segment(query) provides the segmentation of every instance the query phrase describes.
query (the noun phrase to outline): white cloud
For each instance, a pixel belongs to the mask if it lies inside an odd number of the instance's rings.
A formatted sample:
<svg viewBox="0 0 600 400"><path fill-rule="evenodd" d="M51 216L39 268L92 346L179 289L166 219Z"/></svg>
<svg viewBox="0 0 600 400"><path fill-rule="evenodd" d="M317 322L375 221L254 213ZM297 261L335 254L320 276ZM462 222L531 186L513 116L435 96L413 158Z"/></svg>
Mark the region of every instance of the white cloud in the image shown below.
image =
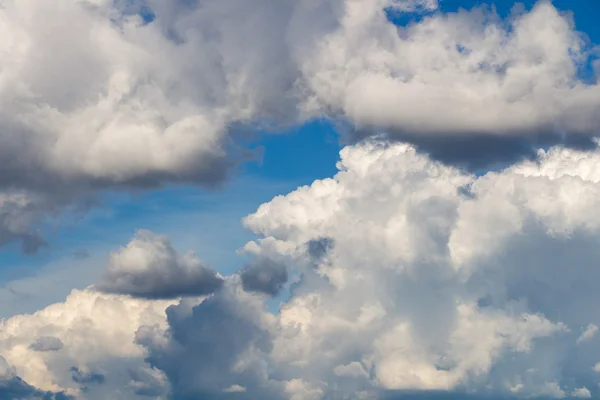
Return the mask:
<svg viewBox="0 0 600 400"><path fill-rule="evenodd" d="M438 13L426 18L418 24L397 28L386 22L386 17L379 6L385 2L346 1L339 22L340 26L320 43L316 55L303 63L303 72L314 94L314 103L322 107L331 107L358 124L390 127L405 135L446 133L457 135L500 133L517 135L525 133L535 134L545 130L552 132L593 133L598 120L595 112L599 106L598 85L584 83L577 78L577 67L586 61L587 53L582 36L575 31L570 21L548 2L541 2L530 12L514 16L505 21L484 8L447 15Z"/></svg>
<svg viewBox="0 0 600 400"><path fill-rule="evenodd" d="M373 374L361 384L387 389L504 390L508 382L521 395L563 395L562 378L582 379L595 362L591 355L594 349L576 350L577 334L598 321L586 305L597 301L595 286L599 221L594 217L600 188L595 182L578 178L576 169L554 180L534 173L524 174L521 167L477 177L432 161L406 145L367 144L343 149L339 175L270 201L244 221L249 228L269 239L256 243L255 253L292 256L305 279L294 288L294 296L281 309L282 333L275 337L271 356L279 363L302 366L327 382L336 382L329 374L341 365L359 361ZM330 238L332 245L316 265L306 255L306 243L321 237Z"/></svg>
<svg viewBox="0 0 600 400"><path fill-rule="evenodd" d="M0 244L21 239L29 252L43 243L34 229L40 219L84 202L104 188L123 188L177 182L211 184L223 179L244 153L230 129L240 124L264 127L300 122L315 116L347 121L360 129L369 126L384 127L418 142L422 136L487 135L497 137L536 134L594 134L600 105L598 85L581 82L576 73L590 51L568 19L547 2L505 21L483 8L451 14L433 13L416 24L399 28L388 21L384 9L390 7L401 13L437 9L437 0L260 0L250 3L238 0L209 0L198 4L182 1L145 1L49 0L41 6L34 0L7 3L0 11L0 82L1 128L0 207ZM136 12L145 5L156 17L146 24Z"/></svg>
<svg viewBox="0 0 600 400"><path fill-rule="evenodd" d="M300 379L293 379L286 383L285 387L285 391L289 396L289 400L317 400L321 399L324 393L321 389L317 387L313 387L306 382Z"/></svg>
<svg viewBox="0 0 600 400"><path fill-rule="evenodd" d="M595 336L598 330L597 326L593 324L589 324L585 329L577 340L578 344L579 343L590 340Z"/></svg>
<svg viewBox="0 0 600 400"><path fill-rule="evenodd" d="M194 298L170 301L140 300L88 291L75 291L66 301L29 316L16 316L0 324L0 351L19 376L41 390L66 391L90 398L102 398L122 387L131 396L152 393L221 398L242 387L237 397L273 399L315 398L356 393L366 399L391 390L446 391L561 397L584 393L573 389L592 387L598 382L589 373L597 362L598 344L590 335L600 321L588 305L600 301L596 287L600 220L595 217L600 187L596 181L577 177L577 169L550 177L546 166L522 165L478 177L433 161L408 145L368 142L343 149L339 174L269 201L244 220L247 227L264 238L248 243L243 250L258 261L266 259L285 264L295 276L290 298L283 302L277 315L267 311L264 296L245 290L240 273L226 278L222 289L204 300ZM58 338L64 345L55 351L33 351L30 344L50 336ZM140 243L153 249L170 247L167 239L152 235ZM168 262L160 267L169 273L178 270L180 264ZM587 339L585 345L577 345L582 332Z"/></svg>
<svg viewBox="0 0 600 400"><path fill-rule="evenodd" d="M135 333L142 325L156 326L156 329L166 329L165 308L174 302L137 300L124 296L107 295L89 290L79 291L75 289L63 303L57 303L30 315L19 315L0 321L0 352L9 364L13 366L15 374L39 390L56 392L63 391L69 394L91 399L114 398L119 393L128 398L135 397L135 393L154 387L155 397L168 392L168 384L160 371L154 370L145 362L143 349L134 343ZM53 346L53 351L42 351L30 344L44 341L44 337L54 337L53 341L63 343L62 347ZM83 395L82 386L90 386L89 394Z"/></svg>
<svg viewBox="0 0 600 400"><path fill-rule="evenodd" d="M592 396L590 390L585 387L581 387L574 390L572 394L573 397L582 398L591 398Z"/></svg>
<svg viewBox="0 0 600 400"><path fill-rule="evenodd" d="M243 386L237 385L234 384L228 388L224 389L224 392L229 393L236 393L245 392L246 390Z"/></svg>

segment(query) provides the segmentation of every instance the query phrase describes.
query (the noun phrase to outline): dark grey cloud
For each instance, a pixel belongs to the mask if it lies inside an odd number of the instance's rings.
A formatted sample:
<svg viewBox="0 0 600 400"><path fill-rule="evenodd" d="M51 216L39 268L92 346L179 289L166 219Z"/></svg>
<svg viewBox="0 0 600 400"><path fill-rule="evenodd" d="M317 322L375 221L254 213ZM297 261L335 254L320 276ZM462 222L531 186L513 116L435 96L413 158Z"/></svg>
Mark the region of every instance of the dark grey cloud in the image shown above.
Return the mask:
<svg viewBox="0 0 600 400"><path fill-rule="evenodd" d="M109 264L105 275L101 281L96 285L96 289L109 293L121 294L150 299L165 299L186 296L198 296L209 295L220 289L224 280L213 270L203 265L192 252L181 256L172 246L170 240L166 237L155 234L149 231L139 230L128 245L110 255Z"/></svg>
<svg viewBox="0 0 600 400"><path fill-rule="evenodd" d="M294 4L275 0L265 0L242 6L237 1L211 2L205 6L193 1L162 2L118 0L100 3L83 1L59 7L52 2L42 9L33 3L2 8L0 14L8 32L21 32L16 42L28 43L20 57L5 57L0 62L3 71L11 74L10 84L0 88L0 140L2 144L0 151L0 245L18 241L26 253L34 253L44 242L35 234L35 229L45 217L75 208L84 199L97 199L103 190L122 190L153 189L176 182L214 188L227 179L240 164L252 156L229 128L240 121L294 121L298 111L298 100L294 93L299 70L290 58L287 43L280 38L287 37ZM139 14L146 20L129 34L120 29ZM29 203L19 202L15 208L6 199L14 190L26 197ZM57 28L46 25L51 20L71 21ZM132 54L151 54L144 62ZM196 58L199 53L206 55L200 63ZM39 63L53 67L39 69ZM53 35L39 34L50 29ZM23 86L31 93L24 96ZM256 23L246 24L249 17Z"/></svg>
<svg viewBox="0 0 600 400"><path fill-rule="evenodd" d="M103 384L105 381L105 376L102 374L91 372L84 372L77 367L73 366L70 370L72 373L72 380L79 384Z"/></svg>
<svg viewBox="0 0 600 400"><path fill-rule="evenodd" d="M165 387L164 382L160 382L154 377L143 370L134 370L129 370L129 374L132 384L129 386L133 386L133 391L137 396L157 398L166 394L167 390Z"/></svg>
<svg viewBox="0 0 600 400"><path fill-rule="evenodd" d="M14 377L7 379L0 378L0 400L74 400L74 397L68 395L63 392L57 392L42 391L30 385L18 376L14 376Z"/></svg>
<svg viewBox="0 0 600 400"><path fill-rule="evenodd" d="M323 237L325 238L321 238L310 240L307 244L307 250L309 255L315 260L319 260L325 256L329 250L333 248L334 242L332 238Z"/></svg>
<svg viewBox="0 0 600 400"><path fill-rule="evenodd" d="M30 348L33 350L42 352L57 351L62 349L64 345L62 341L58 338L53 336L43 336L38 338L35 342L30 345Z"/></svg>
<svg viewBox="0 0 600 400"><path fill-rule="evenodd" d="M419 152L426 154L433 160L472 172L484 172L491 169L501 169L524 160L535 161L538 157L538 150L558 146L586 151L592 151L599 147L594 136L577 134L556 134L551 131L534 133L512 134L450 134L445 135L425 134L413 134L391 130L370 128L354 131L349 134L346 140L350 143L355 143L365 139L378 141L383 145L393 142L403 142L413 144ZM374 133L383 131L388 133L375 135Z"/></svg>
<svg viewBox="0 0 600 400"><path fill-rule="evenodd" d="M261 301L238 290L237 285L228 282L222 290L198 305L192 305L184 300L179 305L168 307L167 313L169 332L168 342L164 342L159 333L154 327L141 327L136 334L136 342L148 350L148 360L151 365L163 371L171 383L173 399L258 399L279 399L279 389L271 386L267 378L267 371L260 354L267 354L272 348L271 337L262 318L263 306ZM235 385L244 387L247 392L231 393L227 390Z"/></svg>
<svg viewBox="0 0 600 400"><path fill-rule="evenodd" d="M283 264L266 258L255 261L251 264L245 267L240 273L243 287L246 291L263 293L268 295L275 296L281 291L288 280L288 272L286 266Z"/></svg>
<svg viewBox="0 0 600 400"><path fill-rule="evenodd" d="M189 296L202 296L211 294L220 289L223 283L223 279L217 276L214 271L205 267L203 267L199 270L177 278L166 274L162 275L159 273L143 273L138 275L130 274L121 276L111 281L111 277L96 285L96 288L106 293L121 294L128 295L134 297L150 299L166 299Z"/></svg>
<svg viewBox="0 0 600 400"><path fill-rule="evenodd" d="M21 245L23 253L28 254L35 254L39 249L48 245L45 239L36 233L28 233L23 236L22 239Z"/></svg>

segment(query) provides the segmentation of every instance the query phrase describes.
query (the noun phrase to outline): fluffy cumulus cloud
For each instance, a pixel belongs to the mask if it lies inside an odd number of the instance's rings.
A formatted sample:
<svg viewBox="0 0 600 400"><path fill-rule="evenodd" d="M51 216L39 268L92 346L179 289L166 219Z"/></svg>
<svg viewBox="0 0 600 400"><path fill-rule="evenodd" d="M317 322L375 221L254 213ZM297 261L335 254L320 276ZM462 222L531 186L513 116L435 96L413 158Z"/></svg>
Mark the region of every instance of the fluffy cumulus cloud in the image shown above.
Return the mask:
<svg viewBox="0 0 600 400"><path fill-rule="evenodd" d="M200 1L25 0L0 2L0 245L20 238L27 252L45 244L35 224L63 210L89 205L97 191L174 183L214 184L244 156L238 137L240 126L273 127L325 116L350 126L351 138L382 129L387 135L344 147L336 175L272 200L244 219L244 225L259 237L241 250L251 259L245 269L223 278L192 255L178 253L168 238L144 230L110 256L106 274L94 287L72 292L66 300L29 315L19 315L0 321L0 398L144 399L233 399L304 400L332 398L370 399L414 393L517 397L600 397L600 348L597 313L600 249L600 152L595 150L600 92L596 83L578 78L595 50L548 1L503 20L485 8L451 14L437 13L435 0L212 0ZM485 162L534 158L473 174L452 162L470 163L476 154L485 154ZM396 13L423 12L420 22L398 27L388 20ZM286 294L277 313L272 311L271 296ZM538 141L545 150L524 146L522 141ZM489 144L498 147L489 158Z"/></svg>
<svg viewBox="0 0 600 400"><path fill-rule="evenodd" d="M541 164L524 162L498 172L474 175L441 163L416 151L412 145L369 141L342 149L338 174L267 202L243 221L247 227L262 238L248 243L242 251L257 262L224 279L221 289L205 298L187 297L164 301L101 293L94 290L76 291L64 302L30 315L15 316L0 324L0 349L12 374L38 390L86 398L157 398L272 399L383 398L419 393L434 396L450 393L512 397L598 397L600 343L595 333L600 322L592 306L600 300L597 289L600 231L600 220L594 216L600 200L600 175L594 171L600 154L557 148L540 154ZM275 266L289 267L289 294L276 313L267 308L271 285L248 286L250 282L280 282ZM254 281L247 277L250 268L259 268ZM145 269L127 271L145 277ZM164 268L180 269L177 263L167 263Z"/></svg>
<svg viewBox="0 0 600 400"><path fill-rule="evenodd" d="M469 393L523 397L592 397L599 378L594 370L600 348L594 336L597 317L588 305L597 302L598 223L593 217L600 189L595 174L583 176L576 171L592 169L598 156L570 150L550 151L541 165L523 163L503 171L476 176L431 160L406 144L390 145L373 142L343 149L339 174L267 203L244 221L248 227L265 238L248 244L244 251L260 259L284 260L302 276L292 285L290 298L282 304L279 314L266 313L263 303L253 303L231 277L228 290L192 309L182 303L169 316L170 333L143 338L153 365L167 372L175 393L183 398L199 395L227 398L230 388L244 388L237 396L285 398L326 398L334 395L370 398L404 391ZM220 356L235 373L219 375L205 384L187 377L191 370L210 375L204 361L188 360L189 354L209 354L206 337L190 336L191 332L205 332L200 326L226 331L224 321L234 321L247 333L236 351L228 342L234 338L213 333L230 353ZM580 167L550 172L551 165L576 157ZM211 319L218 304L222 318ZM242 328L255 313L250 327Z"/></svg>
<svg viewBox="0 0 600 400"><path fill-rule="evenodd" d="M49 397L52 393L60 393L57 398L114 399L125 399L148 396L155 398L164 398L169 391L169 384L163 372L153 368L144 361L145 353L134 341L135 334L140 326L151 326L158 331L166 330L165 308L175 302L169 301L136 299L117 295L103 294L90 289L71 293L65 302L52 305L31 315L19 315L0 322L0 353L4 362L0 364L0 375L11 379L3 378L4 386L0 385L0 399L9 390L15 391L10 399L31 398L52 398L42 396L47 392Z"/></svg>
<svg viewBox="0 0 600 400"><path fill-rule="evenodd" d="M0 10L0 120L2 147L0 154L0 244L20 239L28 252L44 243L35 229L40 220L83 205L101 189L152 186L173 182L216 184L246 155L237 133L240 126L271 128L324 116L349 124L356 135L385 127L391 135L413 141L442 158L473 157L491 146L504 148L505 157L531 155L513 140L548 135L560 140L596 134L600 93L597 85L580 79L578 73L588 62L593 49L566 16L544 1L529 12L516 13L505 21L486 8L446 15L436 11L436 0L211 0L207 1L107 0L50 0L41 5L35 0L4 1ZM388 18L399 13L428 13L421 22L398 28ZM444 140L459 137L477 137L476 144L453 146Z"/></svg>
<svg viewBox="0 0 600 400"><path fill-rule="evenodd" d="M505 21L484 8L444 15L435 14L419 23L397 28L386 22L386 15L381 12L381 6L393 6L393 2L346 1L337 29L319 43L317 55L305 63L303 71L308 78L318 103L341 112L358 124L392 127L404 134L421 134L444 133L457 135L491 133L518 134L546 131L594 134L599 121L595 113L599 106L597 85L584 83L577 76L579 66L586 62L589 55L584 37L575 31L570 18L559 13L549 2L540 2L530 13L516 13Z"/></svg>
<svg viewBox="0 0 600 400"><path fill-rule="evenodd" d="M102 281L96 285L97 289L105 292L129 295L136 297L161 299L174 298L182 296L201 296L210 294L221 288L224 280L214 271L202 264L192 252L180 256L172 246L168 237L157 235L150 231L140 230L126 246L119 250L110 254L108 268Z"/></svg>

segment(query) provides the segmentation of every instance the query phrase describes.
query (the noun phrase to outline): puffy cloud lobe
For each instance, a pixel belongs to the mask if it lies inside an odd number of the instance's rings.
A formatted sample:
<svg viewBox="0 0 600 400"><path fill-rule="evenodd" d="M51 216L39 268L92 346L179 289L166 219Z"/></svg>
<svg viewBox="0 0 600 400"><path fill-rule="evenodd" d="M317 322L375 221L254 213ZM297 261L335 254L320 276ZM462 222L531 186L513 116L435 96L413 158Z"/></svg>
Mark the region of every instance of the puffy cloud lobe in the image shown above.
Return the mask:
<svg viewBox="0 0 600 400"><path fill-rule="evenodd" d="M578 78L578 71L592 60L595 49L574 29L571 19L554 8L549 1L540 1L531 12L516 13L504 21L490 9L482 8L450 14L438 12L425 17L421 22L399 27L392 26L376 2L347 1L339 18L339 27L316 46L317 50L303 63L302 72L313 95L305 106L319 110L325 109L350 121L353 136L364 137L384 129L393 140L409 141L439 160L471 169L478 169L535 158L535 149L558 143L573 147L589 149L596 146L589 136L597 135L599 86Z"/></svg>
<svg viewBox="0 0 600 400"><path fill-rule="evenodd" d="M597 326L593 324L589 324L582 333L580 337L577 339L578 343L585 341L590 340L594 337L598 330Z"/></svg>
<svg viewBox="0 0 600 400"><path fill-rule="evenodd" d="M160 299L175 298L183 296L201 296L210 294L218 290L223 285L223 279L215 272L202 264L192 252L180 256L172 246L168 237L160 236L148 231L140 230L126 246L110 255L108 268L104 278L96 287L100 290L105 292L122 294L151 299Z"/></svg>
<svg viewBox="0 0 600 400"><path fill-rule="evenodd" d="M223 125L218 118L202 112L202 104L195 102L185 93L174 87L164 95L161 90L173 84L173 78L165 75L169 62L162 62L150 56L149 51L162 49L168 52L176 47L150 25L142 25L138 17L119 16L120 11L107 2L78 1L64 4L56 2L41 8L32 2L7 5L3 10L2 28L5 33L2 45L6 52L3 62L3 97L6 103L12 97L17 99L3 118L10 144L4 156L10 161L10 150L15 151L25 161L8 163L7 168L23 167L24 171L14 177L22 184L29 179L39 179L29 184L43 184L43 180L26 174L32 167L41 169L42 175L57 178L82 179L110 183L143 180L147 177L185 173L186 169L193 168L199 177L210 180L212 164L222 156L218 137ZM50 17L72 21L60 26L48 22ZM177 65L184 61L184 56L172 58ZM200 165L190 159L191 153L200 160ZM22 136L21 142L16 140L17 133ZM38 65L48 65L43 70Z"/></svg>
<svg viewBox="0 0 600 400"><path fill-rule="evenodd" d="M303 70L319 104L335 108L359 125L386 126L405 134L439 134L462 135L491 133L515 135L539 133L545 131L593 134L598 123L595 112L598 108L598 85L585 83L577 77L577 68L588 60L587 48L583 37L575 31L570 20L547 2L540 2L531 12L514 15L504 22L490 10L482 8L450 14L436 13L406 27L396 27L387 22L385 13L380 9L384 2L347 1L339 21L339 27L320 43L316 54L304 63Z"/></svg>
<svg viewBox="0 0 600 400"><path fill-rule="evenodd" d="M573 391L572 395L573 397L584 398L591 398L591 392L585 387L580 387L582 388L577 388L577 389Z"/></svg>
<svg viewBox="0 0 600 400"><path fill-rule="evenodd" d="M0 353L12 367L11 372L35 388L32 394L56 392L87 399L121 398L125 399L150 396L162 400L169 393L169 385L162 372L154 369L144 361L145 354L142 348L134 343L136 331L143 325L153 326L159 330L167 329L164 310L175 301L133 299L132 297L104 294L89 289L82 291L73 291L64 302L52 305L31 315L19 315L0 321ZM49 336L64 344L61 349L54 351L39 351L31 343L46 343Z"/></svg>

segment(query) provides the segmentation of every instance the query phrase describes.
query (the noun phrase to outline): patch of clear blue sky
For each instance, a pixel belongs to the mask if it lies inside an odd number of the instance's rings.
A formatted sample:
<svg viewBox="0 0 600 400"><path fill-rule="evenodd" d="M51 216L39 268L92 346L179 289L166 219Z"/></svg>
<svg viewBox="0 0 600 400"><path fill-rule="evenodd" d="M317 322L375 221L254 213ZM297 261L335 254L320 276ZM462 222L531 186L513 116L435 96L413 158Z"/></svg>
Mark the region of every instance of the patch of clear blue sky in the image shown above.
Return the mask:
<svg viewBox="0 0 600 400"><path fill-rule="evenodd" d="M262 162L249 162L222 189L212 190L190 187L172 187L133 195L107 194L103 197L104 206L78 218L70 218L44 228L50 245L34 256L24 256L16 245L0 250L0 298L6 305L0 312L0 317L7 316L11 300L15 305L14 312L27 312L53 302L62 300L72 286L84 287L93 282L103 266L108 252L126 244L137 229L149 229L172 237L175 247L181 251L194 250L204 260L223 273L231 273L243 265L244 259L234 252L254 237L242 227L240 220L276 195L289 193L297 187L334 174L340 146L334 127L325 121L316 121L280 134L260 133L258 143L265 148ZM560 9L573 11L577 29L585 32L594 43L600 43L600 0L554 0L554 4ZM516 2L506 0L439 0L443 12L454 12L461 8L469 9L482 4L494 5L500 15L507 16ZM423 16L390 15L390 19L400 25L405 25ZM2 286L11 281L19 283L20 294L15 294ZM150 23L153 18L152 10L144 9L140 13ZM528 10L535 4L535 0L522 0ZM51 293L44 293L43 287L52 287ZM49 280L46 286L41 283L43 279Z"/></svg>

